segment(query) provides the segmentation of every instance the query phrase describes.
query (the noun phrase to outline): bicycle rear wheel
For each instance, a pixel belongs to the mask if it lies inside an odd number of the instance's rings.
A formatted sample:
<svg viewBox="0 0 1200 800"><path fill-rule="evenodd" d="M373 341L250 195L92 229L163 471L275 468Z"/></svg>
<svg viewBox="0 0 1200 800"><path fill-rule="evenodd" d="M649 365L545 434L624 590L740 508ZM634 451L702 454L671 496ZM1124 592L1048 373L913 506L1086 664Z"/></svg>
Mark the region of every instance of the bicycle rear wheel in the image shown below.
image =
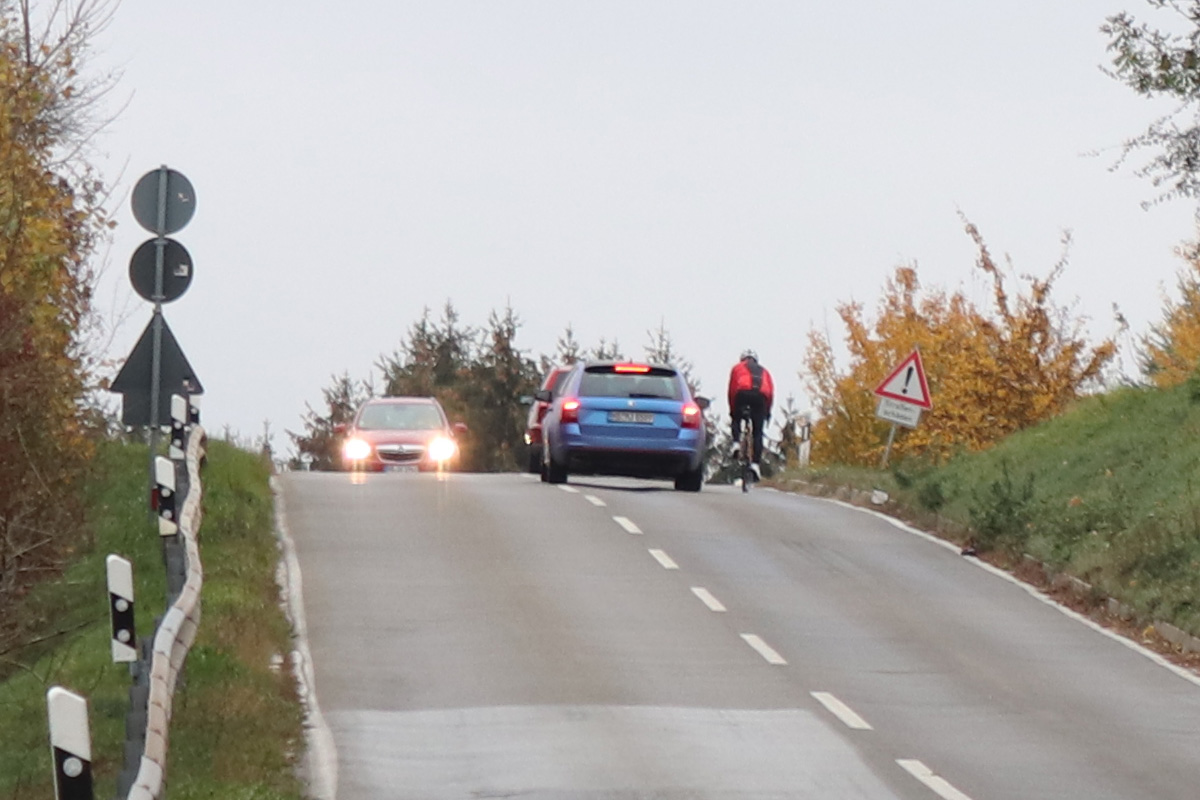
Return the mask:
<svg viewBox="0 0 1200 800"><path fill-rule="evenodd" d="M740 439L740 453L742 492L748 492L752 483L756 481L757 477L752 468L753 456L753 421L749 407L743 407L742 422L743 426Z"/></svg>

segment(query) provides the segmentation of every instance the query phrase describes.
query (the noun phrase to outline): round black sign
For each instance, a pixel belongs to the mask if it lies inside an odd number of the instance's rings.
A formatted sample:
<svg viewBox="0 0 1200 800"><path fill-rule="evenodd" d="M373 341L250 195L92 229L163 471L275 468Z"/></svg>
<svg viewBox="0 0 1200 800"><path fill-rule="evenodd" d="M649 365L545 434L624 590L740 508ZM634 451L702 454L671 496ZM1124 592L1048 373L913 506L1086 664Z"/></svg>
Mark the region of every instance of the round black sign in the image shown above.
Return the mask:
<svg viewBox="0 0 1200 800"><path fill-rule="evenodd" d="M164 236L178 231L187 225L194 213L196 202L195 192L190 182L182 173L164 167L145 174L134 187L131 198L131 205L135 218L142 227L151 232ZM163 216L163 227L159 229L160 196Z"/></svg>
<svg viewBox="0 0 1200 800"><path fill-rule="evenodd" d="M180 243L172 239L150 239L140 245L133 255L130 262L130 279L135 289L141 297L152 302L170 302L180 297L188 288L192 279L193 271L191 256ZM162 298L154 298L155 287L156 252L161 240L163 249Z"/></svg>

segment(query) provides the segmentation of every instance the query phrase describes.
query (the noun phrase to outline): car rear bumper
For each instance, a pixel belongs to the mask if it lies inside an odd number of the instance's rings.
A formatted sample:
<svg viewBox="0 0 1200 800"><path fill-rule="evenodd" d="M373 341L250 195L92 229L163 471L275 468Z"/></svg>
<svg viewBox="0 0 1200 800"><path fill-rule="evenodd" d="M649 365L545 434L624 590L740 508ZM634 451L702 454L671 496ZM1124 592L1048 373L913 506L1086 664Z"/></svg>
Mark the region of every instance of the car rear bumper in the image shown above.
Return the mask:
<svg viewBox="0 0 1200 800"><path fill-rule="evenodd" d="M703 443L699 437L686 432L684 437L661 440L604 436L599 438L567 432L560 447L554 448L556 459L564 463L570 472L585 474L596 474L651 478L674 477L698 469L702 463Z"/></svg>

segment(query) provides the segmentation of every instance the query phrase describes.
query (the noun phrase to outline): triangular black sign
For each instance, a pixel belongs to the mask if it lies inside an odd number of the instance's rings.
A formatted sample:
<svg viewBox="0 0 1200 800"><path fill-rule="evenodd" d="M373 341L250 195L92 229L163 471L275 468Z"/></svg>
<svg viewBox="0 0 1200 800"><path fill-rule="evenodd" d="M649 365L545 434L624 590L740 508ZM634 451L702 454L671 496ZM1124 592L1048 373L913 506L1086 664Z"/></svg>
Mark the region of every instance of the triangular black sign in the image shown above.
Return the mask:
<svg viewBox="0 0 1200 800"><path fill-rule="evenodd" d="M162 316L157 310L110 387L110 391L123 394L122 422L129 426L151 426L151 399L154 331L155 319ZM158 413L155 421L160 425L169 424L172 394L191 395L203 394L203 388L163 317L161 340L160 371Z"/></svg>

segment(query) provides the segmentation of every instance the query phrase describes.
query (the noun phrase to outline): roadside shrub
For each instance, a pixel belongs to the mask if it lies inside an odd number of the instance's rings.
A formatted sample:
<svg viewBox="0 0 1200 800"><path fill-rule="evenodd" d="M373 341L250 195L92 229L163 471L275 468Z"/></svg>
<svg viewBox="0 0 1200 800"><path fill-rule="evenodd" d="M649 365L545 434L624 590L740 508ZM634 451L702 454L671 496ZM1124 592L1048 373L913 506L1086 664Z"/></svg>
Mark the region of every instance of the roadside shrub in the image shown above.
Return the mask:
<svg viewBox="0 0 1200 800"><path fill-rule="evenodd" d="M1182 518L1165 518L1150 517L1115 536L1110 549L1112 580L1119 583L1137 608L1152 617L1175 620L1180 624L1194 626L1200 595L1200 538L1189 521Z"/></svg>
<svg viewBox="0 0 1200 800"><path fill-rule="evenodd" d="M1196 369L1192 371L1186 381L1188 397L1192 404L1200 403L1200 364Z"/></svg>
<svg viewBox="0 0 1200 800"><path fill-rule="evenodd" d="M1030 472L1022 482L1013 479L1007 460L1001 460L1001 475L981 491L977 491L969 511L971 523L976 535L976 545L982 549L1002 548L1016 553L1028 536L1030 524L1034 516L1034 476Z"/></svg>
<svg viewBox="0 0 1200 800"><path fill-rule="evenodd" d="M941 481L936 479L928 479L919 486L917 493L917 500L923 509L935 512L940 510L945 504L947 499Z"/></svg>

